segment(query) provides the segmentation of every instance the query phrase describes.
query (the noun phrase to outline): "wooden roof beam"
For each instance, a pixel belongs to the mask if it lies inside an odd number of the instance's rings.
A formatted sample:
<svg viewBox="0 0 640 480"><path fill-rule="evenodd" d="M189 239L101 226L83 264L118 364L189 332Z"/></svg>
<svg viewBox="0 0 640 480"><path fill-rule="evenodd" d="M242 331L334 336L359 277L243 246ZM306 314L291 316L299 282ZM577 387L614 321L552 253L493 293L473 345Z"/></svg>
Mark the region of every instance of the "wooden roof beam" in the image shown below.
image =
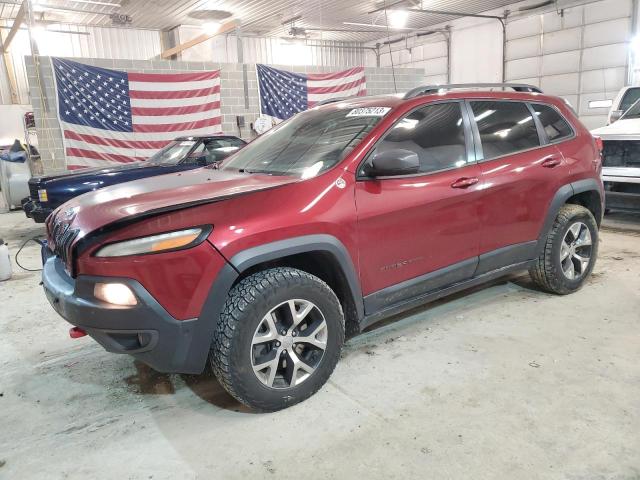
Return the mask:
<svg viewBox="0 0 640 480"><path fill-rule="evenodd" d="M26 10L26 4L28 0L23 0L18 11L11 28L3 43L3 53L7 52L13 39L20 28L25 16Z"/></svg>
<svg viewBox="0 0 640 480"><path fill-rule="evenodd" d="M161 54L161 58L168 58L192 47L196 45L204 42L214 37L236 29L241 24L237 21L233 20L222 24L216 32L210 34L204 33L190 40L163 51Z"/></svg>

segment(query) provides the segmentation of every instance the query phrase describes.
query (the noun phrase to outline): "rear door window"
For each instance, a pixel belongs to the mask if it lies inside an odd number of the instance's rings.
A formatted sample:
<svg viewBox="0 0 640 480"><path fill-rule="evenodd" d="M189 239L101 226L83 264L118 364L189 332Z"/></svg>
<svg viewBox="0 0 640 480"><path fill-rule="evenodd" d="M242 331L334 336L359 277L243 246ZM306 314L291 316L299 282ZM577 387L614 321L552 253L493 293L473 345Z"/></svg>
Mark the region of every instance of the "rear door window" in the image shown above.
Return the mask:
<svg viewBox="0 0 640 480"><path fill-rule="evenodd" d="M550 106L541 104L531 104L531 105L541 124L545 132L549 142L557 142L570 137L573 135L573 130L569 124L561 115L557 110Z"/></svg>
<svg viewBox="0 0 640 480"><path fill-rule="evenodd" d="M484 161L499 157L512 154L540 146L541 144L536 125L529 109L525 103L513 101L470 101L474 118L478 128L483 151Z"/></svg>

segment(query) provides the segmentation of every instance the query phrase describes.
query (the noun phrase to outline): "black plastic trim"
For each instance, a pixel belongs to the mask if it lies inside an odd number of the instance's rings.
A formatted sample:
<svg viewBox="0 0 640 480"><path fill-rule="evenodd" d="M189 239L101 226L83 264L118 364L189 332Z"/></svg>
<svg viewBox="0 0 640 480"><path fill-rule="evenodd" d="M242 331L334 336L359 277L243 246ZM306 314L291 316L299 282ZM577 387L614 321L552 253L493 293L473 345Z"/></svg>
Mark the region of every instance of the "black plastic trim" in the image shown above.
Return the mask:
<svg viewBox="0 0 640 480"><path fill-rule="evenodd" d="M536 258L538 253L537 248L537 240L511 245L480 255L478 266L473 276L481 275L502 268L506 265L511 265L531 260Z"/></svg>
<svg viewBox="0 0 640 480"><path fill-rule="evenodd" d="M206 336L211 322L205 322L200 319L178 320L171 316L136 279L79 275L75 280L67 274L61 260L43 247L44 266L42 275L44 290L49 301L58 314L70 323L84 330L108 351L115 353L123 353L130 354L158 371L196 374L202 372L210 348L211 338ZM127 285L134 293L138 301L137 306L119 306L110 304L95 298L93 292L95 283L119 282ZM150 339L145 345L133 347L120 343L117 339L127 335L134 337L140 334L147 334ZM220 274L214 285L220 285L219 280L227 278Z"/></svg>
<svg viewBox="0 0 640 480"><path fill-rule="evenodd" d="M364 308L362 300L362 293L357 273L347 249L336 237L326 234L314 234L277 241L250 248L235 255L228 261L239 273L258 264L292 255L319 251L329 253L334 257L341 267L351 293L359 319L364 318Z"/></svg>
<svg viewBox="0 0 640 480"><path fill-rule="evenodd" d="M366 316L361 323L361 331L376 323L389 317L428 303L460 291L485 283L489 281L517 271L525 270L534 263L532 262L524 262L518 264L507 266L437 290L429 292L419 296L397 304L388 307Z"/></svg>
<svg viewBox="0 0 640 480"><path fill-rule="evenodd" d="M468 279L472 277L478 265L478 257L474 257L443 268L402 282L385 288L364 297L365 313L370 315L388 308L396 304L407 302L414 298L418 298L428 293L449 285L457 283Z"/></svg>
<svg viewBox="0 0 640 480"><path fill-rule="evenodd" d="M551 229L561 207L566 203L568 199L577 194L589 191L597 192L601 202L603 202L601 186L595 178L588 178L565 185L559 188L547 208L547 212L544 223L539 235L536 248L537 252L540 253L545 245L548 233ZM597 225L600 225L602 218L596 218ZM600 209L604 212L604 208Z"/></svg>

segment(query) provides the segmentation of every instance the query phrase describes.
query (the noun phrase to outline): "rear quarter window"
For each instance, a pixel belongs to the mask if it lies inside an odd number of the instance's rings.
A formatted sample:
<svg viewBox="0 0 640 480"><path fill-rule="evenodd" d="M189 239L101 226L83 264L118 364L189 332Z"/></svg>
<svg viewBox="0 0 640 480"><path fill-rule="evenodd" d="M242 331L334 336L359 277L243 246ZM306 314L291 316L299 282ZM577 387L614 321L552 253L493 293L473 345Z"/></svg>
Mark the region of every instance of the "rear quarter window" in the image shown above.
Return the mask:
<svg viewBox="0 0 640 480"><path fill-rule="evenodd" d="M531 104L531 105L541 124L545 132L549 142L554 143L569 138L573 136L573 129L565 118L554 108L548 105L538 104Z"/></svg>

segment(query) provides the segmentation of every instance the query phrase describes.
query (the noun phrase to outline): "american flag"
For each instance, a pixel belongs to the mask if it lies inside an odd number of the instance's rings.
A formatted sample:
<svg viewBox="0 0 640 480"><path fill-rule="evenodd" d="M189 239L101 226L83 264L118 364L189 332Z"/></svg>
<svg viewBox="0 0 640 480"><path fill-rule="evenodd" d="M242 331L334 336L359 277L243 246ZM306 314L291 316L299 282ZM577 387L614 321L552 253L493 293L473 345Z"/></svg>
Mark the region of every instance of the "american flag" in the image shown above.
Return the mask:
<svg viewBox="0 0 640 480"><path fill-rule="evenodd" d="M91 66L64 59L52 58L56 84L59 118L63 134L66 161L68 170L93 166L107 166L145 160L176 137L190 135L206 135L221 132L219 71L207 71L192 73L149 74L120 71Z"/></svg>
<svg viewBox="0 0 640 480"><path fill-rule="evenodd" d="M257 71L262 113L283 120L314 106L318 102L332 98L340 97L361 96L366 95L366 81L363 66L337 72L317 74L301 74L273 68L262 64L257 64Z"/></svg>

